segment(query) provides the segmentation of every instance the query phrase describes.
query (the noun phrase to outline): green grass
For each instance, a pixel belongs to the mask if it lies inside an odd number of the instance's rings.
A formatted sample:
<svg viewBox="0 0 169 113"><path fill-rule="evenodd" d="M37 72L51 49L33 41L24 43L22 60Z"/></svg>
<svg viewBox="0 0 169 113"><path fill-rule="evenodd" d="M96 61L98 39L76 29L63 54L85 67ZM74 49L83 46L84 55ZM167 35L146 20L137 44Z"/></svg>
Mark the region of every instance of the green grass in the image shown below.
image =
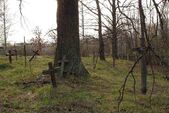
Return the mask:
<svg viewBox="0 0 169 113"><path fill-rule="evenodd" d="M133 63L129 61L123 60L118 60L116 68L112 68L111 58L107 58L107 62L99 61L95 70L92 69L92 58L83 58L83 62L90 73L90 77L86 78L77 78L72 76L65 79L57 78L57 82L58 86L55 92L52 88L50 84L40 85L32 85L26 88L23 88L23 85L18 85L18 83L27 82L35 80L37 76L41 75L42 70L47 69L47 65L49 61L53 61L52 57L43 56L45 57L37 57L32 63L32 72L30 72L29 66L24 67L24 60L21 56L18 61L13 60L13 64L8 64L8 59L4 57L0 57L0 112L5 113L41 113L91 113L113 113L117 112L117 105L119 93L118 91L122 84L125 76ZM149 101L149 96L152 85L152 77L151 73L148 77L148 95L141 95L140 90L140 74L139 65L137 66L134 73L137 82L136 87L136 101L134 100L133 89L133 80L131 76L127 83L125 97L124 95L124 100L121 105L121 113L169 113L169 82L163 79L162 75L157 71L156 77L155 92L154 90L151 107ZM55 95L52 93L56 92Z"/></svg>

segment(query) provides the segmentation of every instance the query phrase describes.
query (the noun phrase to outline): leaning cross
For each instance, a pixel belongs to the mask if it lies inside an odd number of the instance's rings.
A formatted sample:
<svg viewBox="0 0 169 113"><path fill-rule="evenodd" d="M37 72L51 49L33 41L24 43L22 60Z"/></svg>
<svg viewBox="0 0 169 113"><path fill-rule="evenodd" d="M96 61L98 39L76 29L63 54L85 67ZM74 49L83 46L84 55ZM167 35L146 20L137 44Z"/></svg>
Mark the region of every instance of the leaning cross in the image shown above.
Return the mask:
<svg viewBox="0 0 169 113"><path fill-rule="evenodd" d="M31 62L37 54L38 56L39 54L39 52L38 54L39 50L35 51L33 51L34 54L33 55L29 60L29 62Z"/></svg>
<svg viewBox="0 0 169 113"><path fill-rule="evenodd" d="M9 63L12 63L12 56L15 54L12 54L11 50L8 50L8 54L7 52L6 56L9 56Z"/></svg>
<svg viewBox="0 0 169 113"><path fill-rule="evenodd" d="M48 65L49 69L47 70L45 70L41 73L44 74L49 74L51 76L51 80L53 88L56 88L57 87L56 82L55 73L59 73L57 72L60 71L60 67L55 67L55 69L52 63L53 62L49 62Z"/></svg>

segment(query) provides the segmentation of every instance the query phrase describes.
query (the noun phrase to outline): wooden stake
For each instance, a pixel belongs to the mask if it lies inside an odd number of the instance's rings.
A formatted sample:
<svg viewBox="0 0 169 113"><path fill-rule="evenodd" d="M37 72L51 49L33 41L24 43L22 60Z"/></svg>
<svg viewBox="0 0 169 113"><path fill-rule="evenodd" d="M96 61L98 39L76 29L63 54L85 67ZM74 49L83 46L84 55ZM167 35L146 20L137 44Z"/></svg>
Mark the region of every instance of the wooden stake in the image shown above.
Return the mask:
<svg viewBox="0 0 169 113"><path fill-rule="evenodd" d="M9 56L9 63L12 64L12 53L10 49L8 52L8 55L6 56Z"/></svg>
<svg viewBox="0 0 169 113"><path fill-rule="evenodd" d="M27 65L27 60L26 62L27 57L26 50L26 45L25 36L24 38L24 58L25 68Z"/></svg>

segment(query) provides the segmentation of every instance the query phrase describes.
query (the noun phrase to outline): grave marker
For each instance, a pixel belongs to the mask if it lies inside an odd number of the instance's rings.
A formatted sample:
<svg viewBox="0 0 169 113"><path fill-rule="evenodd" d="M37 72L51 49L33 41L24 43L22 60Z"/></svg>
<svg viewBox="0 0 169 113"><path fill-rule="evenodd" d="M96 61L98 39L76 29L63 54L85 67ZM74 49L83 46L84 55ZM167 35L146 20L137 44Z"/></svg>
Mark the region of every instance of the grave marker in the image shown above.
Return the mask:
<svg viewBox="0 0 169 113"><path fill-rule="evenodd" d="M8 53L5 55L9 57L9 63L12 63L12 58L13 54L12 54L11 50L8 50Z"/></svg>
<svg viewBox="0 0 169 113"><path fill-rule="evenodd" d="M55 73L59 74L58 73L60 72L60 76L62 77L64 73L65 65L65 63L68 63L70 61L66 60L66 57L64 57L63 60L59 61L58 60L58 64L61 66L57 67L54 67L51 61L50 63L49 61L48 65L49 69L47 70L43 70L42 74L49 74L51 77L52 86L55 88L57 87L56 82Z"/></svg>
<svg viewBox="0 0 169 113"><path fill-rule="evenodd" d="M35 51L33 51L34 54L33 55L29 60L29 62L31 62L37 54L38 56L39 54L39 52L38 54L39 50Z"/></svg>
<svg viewBox="0 0 169 113"><path fill-rule="evenodd" d="M51 76L51 80L53 88L56 88L57 87L56 82L55 73L59 73L58 72L60 69L60 67L53 68L55 67L53 66L52 62L49 62L48 65L49 69L47 70L45 70L41 73L45 74L49 74Z"/></svg>
<svg viewBox="0 0 169 113"><path fill-rule="evenodd" d="M65 55L61 61L58 61L58 63L60 66L60 76L62 77L64 73L65 63L68 63L70 61L66 60L66 59Z"/></svg>

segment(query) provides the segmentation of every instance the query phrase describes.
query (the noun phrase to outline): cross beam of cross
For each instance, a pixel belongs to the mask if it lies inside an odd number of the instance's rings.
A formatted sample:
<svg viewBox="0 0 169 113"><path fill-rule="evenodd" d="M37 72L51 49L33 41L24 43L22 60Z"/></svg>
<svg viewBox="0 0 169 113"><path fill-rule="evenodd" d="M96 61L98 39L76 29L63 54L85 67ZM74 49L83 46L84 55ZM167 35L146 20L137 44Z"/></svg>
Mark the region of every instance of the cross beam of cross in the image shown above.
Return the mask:
<svg viewBox="0 0 169 113"><path fill-rule="evenodd" d="M38 51L39 53L39 50L33 51L34 54L33 55L29 60L29 62L31 62L37 54L38 55L39 55Z"/></svg>

